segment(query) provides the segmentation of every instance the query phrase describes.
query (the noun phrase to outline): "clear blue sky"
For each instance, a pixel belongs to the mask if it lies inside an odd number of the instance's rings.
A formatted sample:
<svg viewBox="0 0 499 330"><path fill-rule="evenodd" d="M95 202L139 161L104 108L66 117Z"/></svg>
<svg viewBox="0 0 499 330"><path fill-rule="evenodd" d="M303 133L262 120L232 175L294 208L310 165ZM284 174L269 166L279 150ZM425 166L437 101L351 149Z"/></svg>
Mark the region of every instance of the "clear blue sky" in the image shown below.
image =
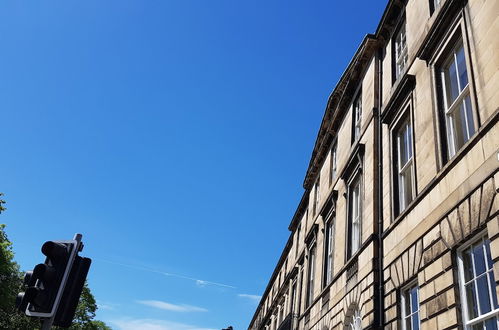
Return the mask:
<svg viewBox="0 0 499 330"><path fill-rule="evenodd" d="M387 1L327 1L141 0L29 1L7 0L0 2L0 97L1 129L0 191L4 192L8 210L0 218L13 242L17 261L25 271L43 260L39 247L46 240L71 238L75 232L82 232L85 248L82 254L93 259L88 281L100 307L97 317L117 329L219 329L232 324L236 329L246 329L267 283L289 234L287 228L303 191L302 183L327 99L365 34L374 32Z"/></svg>

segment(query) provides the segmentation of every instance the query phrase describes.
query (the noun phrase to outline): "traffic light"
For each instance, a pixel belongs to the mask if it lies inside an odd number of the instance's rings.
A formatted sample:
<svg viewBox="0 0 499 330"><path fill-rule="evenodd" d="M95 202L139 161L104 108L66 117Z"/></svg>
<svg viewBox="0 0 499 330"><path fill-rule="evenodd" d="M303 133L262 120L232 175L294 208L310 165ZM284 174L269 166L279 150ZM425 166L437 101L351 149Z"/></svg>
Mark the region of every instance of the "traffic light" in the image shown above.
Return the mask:
<svg viewBox="0 0 499 330"><path fill-rule="evenodd" d="M46 258L44 263L36 265L33 270L26 273L24 284L27 288L25 292L19 293L16 300L17 309L28 316L43 319L42 330L50 329L52 325L63 327L71 326L76 309L91 263L91 259L78 256L78 252L83 249L82 234L76 234L73 240L61 241L49 241L44 243L41 249Z"/></svg>
<svg viewBox="0 0 499 330"><path fill-rule="evenodd" d="M53 325L63 327L70 327L72 323L77 306L91 263L91 259L78 256L76 256L72 266L72 268L57 311Z"/></svg>
<svg viewBox="0 0 499 330"><path fill-rule="evenodd" d="M48 241L43 244L41 250L46 257L45 263L36 265L33 270L26 273L24 283L27 287L26 291L21 293L17 296L16 303L18 310L29 316L35 317L50 318L55 315L56 309L64 288L65 283L79 247L79 241L75 240L69 241Z"/></svg>

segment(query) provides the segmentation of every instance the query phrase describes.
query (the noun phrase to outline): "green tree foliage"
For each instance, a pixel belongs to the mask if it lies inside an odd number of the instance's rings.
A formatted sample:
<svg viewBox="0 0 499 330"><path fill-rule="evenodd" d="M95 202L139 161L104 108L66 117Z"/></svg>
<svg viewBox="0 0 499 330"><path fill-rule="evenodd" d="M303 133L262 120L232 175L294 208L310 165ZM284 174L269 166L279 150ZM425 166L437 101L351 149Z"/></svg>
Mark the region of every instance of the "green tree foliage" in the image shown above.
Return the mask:
<svg viewBox="0 0 499 330"><path fill-rule="evenodd" d="M22 291L22 287L24 274L19 271L19 266L14 260L14 253L12 248L12 244L9 240L4 230L5 225L0 223L0 329L11 330L36 330L40 329L40 322L35 319L27 317L23 314L17 312L15 306L15 300L18 293ZM110 330L111 328L101 321L93 320L97 309L97 304L86 282L75 314L73 325L67 329L76 330ZM0 212L4 210L3 205L4 201L0 199Z"/></svg>
<svg viewBox="0 0 499 330"><path fill-rule="evenodd" d="M12 248L12 244L9 240L4 230L5 226L4 224L0 224L0 329L39 329L38 322L25 317L15 311L15 301L17 294L21 291L22 279L22 274L19 270L19 265L13 260L14 254ZM0 200L0 208L4 208L1 206L4 202Z"/></svg>

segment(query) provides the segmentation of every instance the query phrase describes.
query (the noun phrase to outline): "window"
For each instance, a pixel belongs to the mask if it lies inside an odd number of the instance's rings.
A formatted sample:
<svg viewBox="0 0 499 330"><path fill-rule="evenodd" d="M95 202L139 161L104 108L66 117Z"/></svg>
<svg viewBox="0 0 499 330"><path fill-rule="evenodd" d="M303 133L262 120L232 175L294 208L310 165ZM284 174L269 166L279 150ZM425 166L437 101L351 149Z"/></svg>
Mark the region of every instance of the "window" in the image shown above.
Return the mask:
<svg viewBox="0 0 499 330"><path fill-rule="evenodd" d="M406 39L406 30L405 21L404 21L397 32L393 41L394 45L394 52L395 82L402 74L406 66L408 58L407 44Z"/></svg>
<svg viewBox="0 0 499 330"><path fill-rule="evenodd" d="M283 320L284 306L284 302L282 302L278 307L279 312L278 315L278 325L280 325L281 324Z"/></svg>
<svg viewBox="0 0 499 330"><path fill-rule="evenodd" d="M401 295L402 315L402 330L420 330L419 304L419 287L414 283L402 291Z"/></svg>
<svg viewBox="0 0 499 330"><path fill-rule="evenodd" d="M297 285L296 278L293 282L291 296L291 302L290 300L291 306L291 313L295 314L297 311L297 294L296 296Z"/></svg>
<svg viewBox="0 0 499 330"><path fill-rule="evenodd" d="M319 201L320 185L320 177L319 175L315 184L314 191L313 213L314 215L317 213L319 205Z"/></svg>
<svg viewBox="0 0 499 330"><path fill-rule="evenodd" d="M333 260L334 252L333 254L334 242L334 218L329 221L326 224L325 248L325 257L324 266L325 264L324 273L324 287L331 283L333 272Z"/></svg>
<svg viewBox="0 0 499 330"><path fill-rule="evenodd" d="M357 309L355 309L355 310L345 323L345 330L362 330L362 319L360 311Z"/></svg>
<svg viewBox="0 0 499 330"><path fill-rule="evenodd" d="M440 5L442 1L443 0L430 0L430 14L432 14L437 10Z"/></svg>
<svg viewBox="0 0 499 330"><path fill-rule="evenodd" d="M412 125L409 110L396 127L394 132L395 164L395 175L396 173L395 184L397 193L398 201L396 201L395 214L397 215L404 210L413 199L415 194L414 169L413 150Z"/></svg>
<svg viewBox="0 0 499 330"><path fill-rule="evenodd" d="M336 178L337 174L337 143L335 142L332 147L331 149L330 166L330 174L329 183L332 184L333 180Z"/></svg>
<svg viewBox="0 0 499 330"><path fill-rule="evenodd" d="M437 67L437 72L439 95L441 100L442 114L444 118L445 133L447 144L447 157L452 158L457 152L471 137L475 132L475 122L471 102L466 56L462 40L458 40L446 55L447 55Z"/></svg>
<svg viewBox="0 0 499 330"><path fill-rule="evenodd" d="M300 237L301 225L299 225L297 229L296 236L296 244L295 255L295 259L298 255L299 247Z"/></svg>
<svg viewBox="0 0 499 330"><path fill-rule="evenodd" d="M362 106L362 97L361 92L359 92L354 101L353 106L352 123L353 127L352 132L352 143L357 141L360 135L361 126Z"/></svg>
<svg viewBox="0 0 499 330"><path fill-rule="evenodd" d="M316 251L315 249L315 245L310 248L309 252L308 267L308 276L307 297L307 301L306 307L310 306L313 300L314 283L315 271L315 255Z"/></svg>
<svg viewBox="0 0 499 330"><path fill-rule="evenodd" d="M465 329L498 329L499 325L498 317L499 311L499 307L493 270L493 266L490 248L490 240L486 237L482 237L477 241L465 247L459 254L458 262L459 266L460 290L461 293L463 317Z"/></svg>
<svg viewBox="0 0 499 330"><path fill-rule="evenodd" d="M361 185L360 174L357 174L353 181L349 184L349 207L348 236L347 259L353 256L354 253L360 248L361 238Z"/></svg>

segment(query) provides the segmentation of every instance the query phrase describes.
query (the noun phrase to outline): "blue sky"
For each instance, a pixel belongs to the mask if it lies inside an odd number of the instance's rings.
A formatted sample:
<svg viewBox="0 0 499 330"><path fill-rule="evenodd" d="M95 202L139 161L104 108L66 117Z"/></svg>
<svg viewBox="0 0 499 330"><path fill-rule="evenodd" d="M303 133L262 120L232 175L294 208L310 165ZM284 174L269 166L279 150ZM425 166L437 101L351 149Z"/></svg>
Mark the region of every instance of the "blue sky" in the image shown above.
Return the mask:
<svg viewBox="0 0 499 330"><path fill-rule="evenodd" d="M0 3L0 100L2 149L0 167L0 191L4 192L8 210L0 216L0 223L4 223L22 269L27 270L43 260L39 249L45 240L69 239L79 231L86 246L82 254L94 260L87 280L100 306L97 317L117 329L219 329L232 324L236 329L246 329L289 234L287 228L303 191L303 180L327 98L366 33L374 33L386 1L319 1L145 0L25 1L5 0Z"/></svg>

